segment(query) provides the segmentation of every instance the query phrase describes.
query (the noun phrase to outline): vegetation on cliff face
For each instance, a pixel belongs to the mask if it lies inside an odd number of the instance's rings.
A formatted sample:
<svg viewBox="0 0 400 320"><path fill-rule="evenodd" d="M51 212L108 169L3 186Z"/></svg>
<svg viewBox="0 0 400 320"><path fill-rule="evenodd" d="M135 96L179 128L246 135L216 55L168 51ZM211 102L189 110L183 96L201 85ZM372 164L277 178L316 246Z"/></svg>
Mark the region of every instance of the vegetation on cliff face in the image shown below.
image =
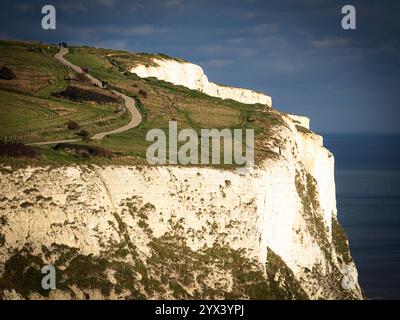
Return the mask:
<svg viewBox="0 0 400 320"><path fill-rule="evenodd" d="M0 280L0 298L5 299L4 292L14 290L20 294L22 298L28 299L30 294L34 292L38 293L45 297L48 296L48 291L43 290L41 286L42 277L41 270L44 264L41 258L30 254L28 247L18 252L17 251L9 258L5 265L3 274Z"/></svg>
<svg viewBox="0 0 400 320"><path fill-rule="evenodd" d="M353 262L353 260L351 256L349 248L349 244L346 233L345 232L336 217L332 217L332 236L333 244L337 253L342 260L343 262L347 264Z"/></svg>
<svg viewBox="0 0 400 320"><path fill-rule="evenodd" d="M85 212L79 192L85 193L79 180L67 186L66 192L68 206L77 204L81 213L68 215L75 222L57 221L58 226L52 232L69 230L73 233L82 228L78 243L86 242L91 243L90 236L99 239L98 245L89 248L89 253L94 248L96 254L87 254L88 246L82 249L55 244L41 247L33 242L31 246L16 250L11 249L9 236L0 253L4 258L0 263L0 268L5 271L0 276L0 294L3 298L18 297L22 298L49 297L75 298L156 299L304 299L319 297L336 299L340 298L347 299L354 298L354 292L342 288L343 271L340 263L335 262L336 256L341 259L348 248L344 237L335 228L332 242L319 239L328 235L318 233L318 223L325 223L319 219L317 191L313 181L305 171L299 171L297 178L298 190L307 213L299 213L306 223L300 223L302 235L308 237L317 244L327 246L320 254L313 249L313 253L321 258L311 269L295 275L280 257L269 248L266 264L260 264L254 252L233 248L226 235L219 226L214 229L215 219L221 212L207 205L208 211L196 206L194 210L201 209L201 215L208 227L199 227L198 232L188 227L183 217L170 216L159 227L156 223L164 218L156 206L137 195L129 195L117 204L120 209L107 213L103 205L95 219L99 218L107 227L100 230L98 225L89 231L89 239L82 236L87 230L86 220L83 225L76 223ZM33 175L27 184L20 186L22 191L13 203L10 195L0 200L3 208L18 205L24 206L20 212L30 212L35 207L44 212L49 208L57 206L49 195L41 194L39 183ZM41 289L41 267L50 263L57 268L57 290L50 293ZM239 210L244 213L244 220L230 220L230 214L225 222L225 232L234 232L238 225L247 222L250 210L256 210L256 201L250 199ZM225 179L215 191L228 193L237 182ZM197 188L194 195L179 187L183 203L200 192ZM193 251L188 245L197 239L202 246ZM0 221L4 226L4 231L9 231L9 225L5 215ZM205 234L214 238L205 245L201 244ZM88 211L87 224L93 224L93 216ZM88 171L81 179L93 179L93 175ZM323 257L327 251L329 256Z"/></svg>
<svg viewBox="0 0 400 320"><path fill-rule="evenodd" d="M15 252L5 264L5 271L0 281L0 297L4 299L11 290L27 300L36 296L49 297L49 291L41 289L41 268L55 258L57 291L71 298L91 298L95 294L99 294L104 298L145 299L159 298L192 299L307 299L308 297L292 273L279 256L269 250L269 257L265 268L255 261L249 259L239 250L234 250L227 246L218 244L195 252L186 246L185 240L177 235L166 234L160 238L155 238L150 242L151 254L142 261L136 247L126 248L130 259L116 255L113 251L105 251L99 256L80 254L77 249L53 244L51 248L43 248L43 253L39 255L31 254L28 248Z"/></svg>
<svg viewBox="0 0 400 320"><path fill-rule="evenodd" d="M306 223L306 227L310 235L316 242L325 256L325 265L315 265L312 270L307 270L303 278L301 279L303 283L311 283L315 281L320 284L321 288L330 288L327 294L338 299L354 299L352 292L348 290L344 290L342 284L343 274L340 270L342 263L348 264L353 262L350 254L348 241L346 236L336 217L332 217L332 242L328 237L329 232L322 216L319 201L319 197L315 179L303 169L301 169L296 172L295 182L296 188L302 203L303 210L302 215ZM328 272L324 272L325 268ZM317 295L317 292L312 293Z"/></svg>
<svg viewBox="0 0 400 320"><path fill-rule="evenodd" d="M320 207L317 188L315 179L303 169L303 170L296 172L295 181L296 188L302 203L303 209L303 215L306 222L307 228L310 234L316 241L328 259L332 258L331 251L331 245L327 236L329 232L324 221Z"/></svg>
<svg viewBox="0 0 400 320"><path fill-rule="evenodd" d="M171 230L160 237L154 237L152 232L147 232L149 253L145 254L135 246L128 231L128 227L119 215L115 213L116 227L120 240L111 242L103 248L99 255L84 255L76 248L54 244L49 247L42 247L38 254L29 247L14 251L4 263L4 272L0 280L0 298L6 298L13 292L25 299L41 296L45 298L49 297L49 292L41 289L41 267L50 263L56 267L56 285L58 294L64 297L83 299L96 297L127 299L152 299L156 298L183 299L305 299L309 298L291 271L279 256L269 249L267 262L263 266L255 259L250 259L244 249L234 250L227 243L216 242L210 247L204 247L194 252L188 245L180 222L173 223ZM129 208L130 213L145 221L145 216L155 208L149 203L144 204L140 199L133 199Z"/></svg>
<svg viewBox="0 0 400 320"><path fill-rule="evenodd" d="M275 293L275 298L281 300L290 299L299 300L310 299L294 275L292 271L278 255L269 248L268 249L267 256L266 271L269 281L270 291Z"/></svg>

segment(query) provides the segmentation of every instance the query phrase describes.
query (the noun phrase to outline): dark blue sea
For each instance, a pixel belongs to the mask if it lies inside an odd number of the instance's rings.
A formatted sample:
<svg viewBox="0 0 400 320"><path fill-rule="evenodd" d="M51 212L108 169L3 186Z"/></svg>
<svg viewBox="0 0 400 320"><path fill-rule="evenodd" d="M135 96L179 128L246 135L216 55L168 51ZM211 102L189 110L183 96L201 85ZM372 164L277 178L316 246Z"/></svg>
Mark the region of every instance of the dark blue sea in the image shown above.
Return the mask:
<svg viewBox="0 0 400 320"><path fill-rule="evenodd" d="M359 273L359 281L369 299L400 299L400 135L378 134L323 134L325 146L335 154L335 171L338 213L339 220L344 228L349 238L351 252L356 263Z"/></svg>

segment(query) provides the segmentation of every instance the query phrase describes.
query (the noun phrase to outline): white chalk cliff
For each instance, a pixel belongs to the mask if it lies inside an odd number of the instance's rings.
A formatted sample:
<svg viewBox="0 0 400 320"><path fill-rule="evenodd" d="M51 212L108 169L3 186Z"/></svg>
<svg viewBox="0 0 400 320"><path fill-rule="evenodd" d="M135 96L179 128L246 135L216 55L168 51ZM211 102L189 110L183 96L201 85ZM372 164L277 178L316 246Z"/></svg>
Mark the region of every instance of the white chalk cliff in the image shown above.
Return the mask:
<svg viewBox="0 0 400 320"><path fill-rule="evenodd" d="M287 126L275 127L275 135L281 142L279 158L268 159L248 174L210 168L178 167L71 166L54 169L42 167L11 171L3 166L0 178L1 188L0 203L1 238L0 257L0 287L3 298L42 298L47 296L37 288L28 289L20 283L10 283L15 267L28 261L33 269L21 269L31 277L35 266L39 270L44 264L54 264L58 269L57 289L47 293L49 298L238 298L359 299L363 297L357 278L357 271L349 253L347 240L337 221L334 174L334 157L323 145L323 138L310 132L302 132L291 117L283 116ZM260 285L264 293L255 294ZM249 283L241 283L248 275Z"/></svg>
<svg viewBox="0 0 400 320"><path fill-rule="evenodd" d="M73 165L57 167L31 167L20 169L0 166L0 297L6 299L194 299L363 299L356 268L350 253L347 238L337 219L334 173L334 157L323 145L323 138L310 131L310 120L305 117L281 113L273 109L266 110L283 121L270 124L269 139L259 147L269 151L270 156L257 162L254 168L245 174L232 170L202 167L158 166L119 166ZM193 64L167 60L157 60L158 68L140 65L130 70L142 77L155 77L218 97L234 99L246 103L260 103L271 107L271 97L243 89L224 87L209 83L201 68ZM56 290L46 291L41 288L41 268L49 263L56 268Z"/></svg>
<svg viewBox="0 0 400 320"><path fill-rule="evenodd" d="M271 107L272 105L272 100L270 96L247 89L219 85L208 81L208 79L203 70L200 66L187 62L177 61L173 59L162 59L152 58L152 62L156 65L145 65L141 64L131 68L130 72L134 73L143 78L153 77L177 85L181 85L193 90L197 90L214 97L225 99L230 99L249 104L262 104Z"/></svg>

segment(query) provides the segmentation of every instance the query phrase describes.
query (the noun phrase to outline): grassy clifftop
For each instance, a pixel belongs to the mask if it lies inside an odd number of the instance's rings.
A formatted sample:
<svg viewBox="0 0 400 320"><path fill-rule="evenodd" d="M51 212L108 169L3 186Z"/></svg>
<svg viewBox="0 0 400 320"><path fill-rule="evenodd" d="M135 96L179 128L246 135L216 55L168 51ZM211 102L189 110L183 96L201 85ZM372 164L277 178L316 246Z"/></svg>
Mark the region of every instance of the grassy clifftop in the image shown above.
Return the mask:
<svg viewBox="0 0 400 320"><path fill-rule="evenodd" d="M34 147L39 149L41 156L34 159L14 161L2 156L1 161L7 163L54 164L90 162L101 163L134 164L145 164L145 153L149 143L145 139L147 131L154 128L167 129L169 121L174 120L178 122L178 129L193 128L197 130L201 128L254 128L256 135L256 160L271 156L271 151L264 149L263 143L270 138L272 125L283 125L280 114L273 110L263 112L264 107L260 105L247 105L231 100L223 100L209 96L199 92L154 79L142 79L130 73L129 68L137 63L150 63L152 55L86 47L72 47L66 59L79 66L88 68L91 75L109 84L109 89L114 89L135 98L143 117L143 123L138 127L125 132L107 137L100 141L86 141L81 144L94 144L117 154L113 159L83 159L78 156L55 150L50 146ZM122 106L117 103L98 101L78 101L61 94L71 87L85 92L90 91L111 95L110 90L95 88L56 61L53 56L58 50L57 46L34 43L7 41L0 41L0 64L8 67L16 74L16 79L10 80L0 79L0 123L2 128L0 134L1 140L16 141L24 143L62 140L79 138L79 130L71 130L67 124L71 121L78 123L80 128L92 134L121 126L129 122L129 114L115 112Z"/></svg>

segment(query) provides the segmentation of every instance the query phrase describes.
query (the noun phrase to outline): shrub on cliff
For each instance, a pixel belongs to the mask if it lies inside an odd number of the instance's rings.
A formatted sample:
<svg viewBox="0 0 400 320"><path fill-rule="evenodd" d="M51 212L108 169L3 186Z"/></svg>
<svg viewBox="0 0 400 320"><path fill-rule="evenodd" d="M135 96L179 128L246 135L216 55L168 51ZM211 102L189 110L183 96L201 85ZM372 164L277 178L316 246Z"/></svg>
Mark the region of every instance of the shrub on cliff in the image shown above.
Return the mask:
<svg viewBox="0 0 400 320"><path fill-rule="evenodd" d="M67 128L70 130L79 130L81 128L79 124L77 122L70 120L67 123Z"/></svg>
<svg viewBox="0 0 400 320"><path fill-rule="evenodd" d="M39 152L33 148L22 143L8 143L0 142L0 156L15 157L24 157L33 158L38 156Z"/></svg>
<svg viewBox="0 0 400 320"><path fill-rule="evenodd" d="M99 104L117 104L121 101L116 97L112 95L103 93L95 89L91 89L83 88L72 86L68 86L66 89L54 95L57 97L68 99L72 101L81 102L93 102Z"/></svg>
<svg viewBox="0 0 400 320"><path fill-rule="evenodd" d="M16 78L16 77L13 71L9 68L5 66L1 66L0 69L0 79L8 80L12 80Z"/></svg>
<svg viewBox="0 0 400 320"><path fill-rule="evenodd" d="M83 139L87 139L91 136L90 135L89 131L88 131L84 129L83 129L79 131L78 135L82 137Z"/></svg>
<svg viewBox="0 0 400 320"><path fill-rule="evenodd" d="M147 92L145 90L141 89L139 90L139 94L145 98L147 98Z"/></svg>
<svg viewBox="0 0 400 320"><path fill-rule="evenodd" d="M65 143L61 143L56 145L53 149L56 150L62 150L68 152L73 153L75 156L84 158L95 157L112 158L114 154L114 153L106 149L100 147L87 145L73 144Z"/></svg>

